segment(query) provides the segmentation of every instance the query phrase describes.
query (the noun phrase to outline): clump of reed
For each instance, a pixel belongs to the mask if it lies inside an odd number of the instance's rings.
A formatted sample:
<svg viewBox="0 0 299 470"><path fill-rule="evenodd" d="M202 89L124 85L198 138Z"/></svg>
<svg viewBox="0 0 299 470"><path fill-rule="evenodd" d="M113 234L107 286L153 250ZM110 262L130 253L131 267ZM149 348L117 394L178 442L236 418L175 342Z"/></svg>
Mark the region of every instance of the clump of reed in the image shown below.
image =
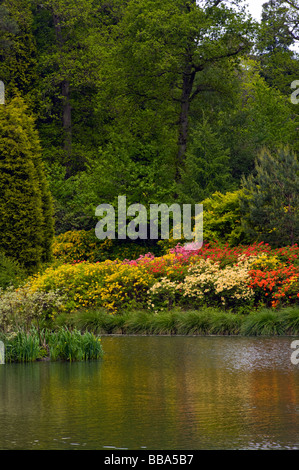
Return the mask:
<svg viewBox="0 0 299 470"><path fill-rule="evenodd" d="M27 331L23 330L5 335L1 335L1 339L5 346L5 362L32 362L40 360L63 361L87 361L101 358L103 354L101 339L91 332L82 333L75 329L72 330L66 327L62 327L54 331L47 330L39 331L34 327Z"/></svg>

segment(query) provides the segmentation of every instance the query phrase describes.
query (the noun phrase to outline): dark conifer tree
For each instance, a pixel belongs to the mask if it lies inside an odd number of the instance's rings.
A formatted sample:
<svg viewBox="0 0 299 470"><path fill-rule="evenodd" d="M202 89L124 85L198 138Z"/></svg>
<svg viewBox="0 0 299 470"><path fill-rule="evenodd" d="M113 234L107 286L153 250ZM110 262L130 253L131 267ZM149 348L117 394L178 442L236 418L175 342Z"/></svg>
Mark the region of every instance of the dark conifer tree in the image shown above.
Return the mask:
<svg viewBox="0 0 299 470"><path fill-rule="evenodd" d="M255 170L247 179L243 178L242 184L245 196L241 196L241 200L242 216L245 229L250 234L258 241L262 241L267 242L274 246L292 245L299 241L299 163L296 155L287 146L271 153L266 148L261 152L256 159Z"/></svg>
<svg viewBox="0 0 299 470"><path fill-rule="evenodd" d="M0 211L1 215L0 222L0 250L4 251L6 255L19 261L30 273L40 266L41 262L49 260L51 256L51 245L53 234L52 204L41 161L38 135L34 128L34 121L27 113L27 109L22 98L16 97L4 105L0 106Z"/></svg>

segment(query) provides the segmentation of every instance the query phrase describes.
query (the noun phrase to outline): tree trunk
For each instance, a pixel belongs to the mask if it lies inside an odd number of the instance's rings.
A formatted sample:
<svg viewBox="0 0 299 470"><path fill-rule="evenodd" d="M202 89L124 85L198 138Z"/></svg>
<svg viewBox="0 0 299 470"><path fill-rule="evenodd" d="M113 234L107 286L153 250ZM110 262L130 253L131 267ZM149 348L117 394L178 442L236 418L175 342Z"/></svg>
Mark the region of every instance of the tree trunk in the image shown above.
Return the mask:
<svg viewBox="0 0 299 470"><path fill-rule="evenodd" d="M180 102L181 104L179 122L178 150L177 154L176 169L176 174L175 179L178 184L181 180L181 169L183 168L185 159L185 155L187 148L189 125L189 115L191 98L192 90L196 72L192 68L192 64L187 64L183 76L183 86L181 98Z"/></svg>
<svg viewBox="0 0 299 470"><path fill-rule="evenodd" d="M63 100L62 104L63 108L63 115L62 113L64 136L64 146L66 165L67 170L66 173L66 177L69 177L71 172L72 152L72 123L71 114L70 93L70 89L68 80L64 80L62 84L62 94Z"/></svg>
<svg viewBox="0 0 299 470"><path fill-rule="evenodd" d="M66 176L67 179L71 174L72 160L72 125L70 97L70 88L69 81L66 77L61 83L62 105L62 119L64 135L64 141L63 146L65 154ZM64 42L63 38L61 25L58 16L53 12L53 18L56 38L58 46L62 52Z"/></svg>

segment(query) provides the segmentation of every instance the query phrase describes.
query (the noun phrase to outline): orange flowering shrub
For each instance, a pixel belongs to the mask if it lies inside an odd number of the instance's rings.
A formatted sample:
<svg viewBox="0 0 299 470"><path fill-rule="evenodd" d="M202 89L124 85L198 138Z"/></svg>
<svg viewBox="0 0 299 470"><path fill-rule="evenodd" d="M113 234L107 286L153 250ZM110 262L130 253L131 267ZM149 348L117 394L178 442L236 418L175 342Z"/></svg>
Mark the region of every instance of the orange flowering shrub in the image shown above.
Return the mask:
<svg viewBox="0 0 299 470"><path fill-rule="evenodd" d="M249 286L254 291L255 297L255 302L263 302L268 306L277 307L279 304L294 303L299 300L299 268L293 265L285 266L280 265L275 269L265 270L257 269L253 269L248 272L251 278Z"/></svg>

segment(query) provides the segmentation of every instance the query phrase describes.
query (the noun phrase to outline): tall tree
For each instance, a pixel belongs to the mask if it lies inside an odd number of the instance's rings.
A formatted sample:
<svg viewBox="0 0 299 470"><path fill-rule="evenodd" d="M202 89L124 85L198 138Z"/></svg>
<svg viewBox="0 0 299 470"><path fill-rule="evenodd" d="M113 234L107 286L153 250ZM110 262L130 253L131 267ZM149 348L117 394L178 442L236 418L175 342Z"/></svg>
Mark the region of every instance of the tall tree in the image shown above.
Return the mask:
<svg viewBox="0 0 299 470"><path fill-rule="evenodd" d="M298 0L281 0L282 4L284 4L288 7L287 20L288 18L289 33L294 40L299 41L299 22L298 17L299 19L299 4Z"/></svg>
<svg viewBox="0 0 299 470"><path fill-rule="evenodd" d="M4 4L0 4L0 49L2 57L5 50L11 46L11 36L9 35L13 35L18 32L18 28L17 24L13 19L10 14L7 8Z"/></svg>
<svg viewBox="0 0 299 470"><path fill-rule="evenodd" d="M23 99L15 97L4 106L0 106L0 210L1 214L0 225L0 248L9 256L18 260L30 273L38 268L43 261L49 261L51 257L51 249L53 234L52 203L40 158L39 142L33 119L29 114Z"/></svg>
<svg viewBox="0 0 299 470"><path fill-rule="evenodd" d="M84 169L86 158L90 148L90 141L96 141L95 136L97 131L90 132L93 126L92 118L95 122L93 103L94 99L95 81L98 66L95 57L91 55L91 50L89 42L91 31L98 30L99 17L103 14L98 9L98 2L91 0L86 0L79 2L72 0L34 0L35 34L38 48L39 72L41 78L39 89L41 100L39 127L47 159L61 163L66 170L65 179Z"/></svg>
<svg viewBox="0 0 299 470"><path fill-rule="evenodd" d="M235 100L227 110L222 105L216 116L217 131L221 137L223 146L230 149L230 163L231 173L236 184L239 185L242 175L248 176L253 170L256 155L265 147L272 151L281 146L289 145L296 153L299 149L299 135L297 130L299 123L298 117L294 112L291 105L289 95L284 95L275 87L271 87L263 76L263 69L258 61L246 59L243 63L242 69L237 75L238 80L234 82L235 92Z"/></svg>
<svg viewBox="0 0 299 470"><path fill-rule="evenodd" d="M166 121L170 132L176 131L177 145L173 161L175 180L179 183L181 179L181 170L184 166L189 134L190 124L189 120L191 107L200 94L208 90L221 90L221 80L218 75L222 69L222 77L237 64L239 57L251 47L249 41L252 26L241 11L237 12L226 6L223 1L208 1L200 2L185 0L169 0L165 1L149 0L131 0L128 5L119 24L115 29L115 45L111 48L110 63L108 74L112 89L115 95L114 106L121 114L123 103L131 104L126 109L132 111L131 118L135 115L136 109L148 110L148 114L163 116L164 126Z"/></svg>
<svg viewBox="0 0 299 470"><path fill-rule="evenodd" d="M224 147L219 135L214 130L210 122L204 116L203 119L193 130L191 134L190 144L186 153L186 161L182 173L181 184L179 185L180 191L180 200L193 204L199 203L216 191L224 192L230 188L232 184L230 172L230 160L229 149Z"/></svg>
<svg viewBox="0 0 299 470"><path fill-rule="evenodd" d="M256 43L257 56L262 66L261 72L270 86L276 88L289 97L290 93L290 84L297 79L299 72L299 68L298 53L297 55L294 48L295 42L295 37L291 32L292 24L291 26L290 11L288 4L279 0L271 0L263 4L262 19Z"/></svg>
<svg viewBox="0 0 299 470"><path fill-rule="evenodd" d="M7 97L13 96L15 92L20 93L33 108L36 103L36 92L37 74L36 47L33 32L33 17L31 9L31 3L26 0L4 0L0 8L0 18L2 9L3 16L0 22L0 75L6 86ZM4 47L1 48L1 35L4 40ZM4 37L1 33L4 27ZM1 29L1 23L4 24Z"/></svg>

